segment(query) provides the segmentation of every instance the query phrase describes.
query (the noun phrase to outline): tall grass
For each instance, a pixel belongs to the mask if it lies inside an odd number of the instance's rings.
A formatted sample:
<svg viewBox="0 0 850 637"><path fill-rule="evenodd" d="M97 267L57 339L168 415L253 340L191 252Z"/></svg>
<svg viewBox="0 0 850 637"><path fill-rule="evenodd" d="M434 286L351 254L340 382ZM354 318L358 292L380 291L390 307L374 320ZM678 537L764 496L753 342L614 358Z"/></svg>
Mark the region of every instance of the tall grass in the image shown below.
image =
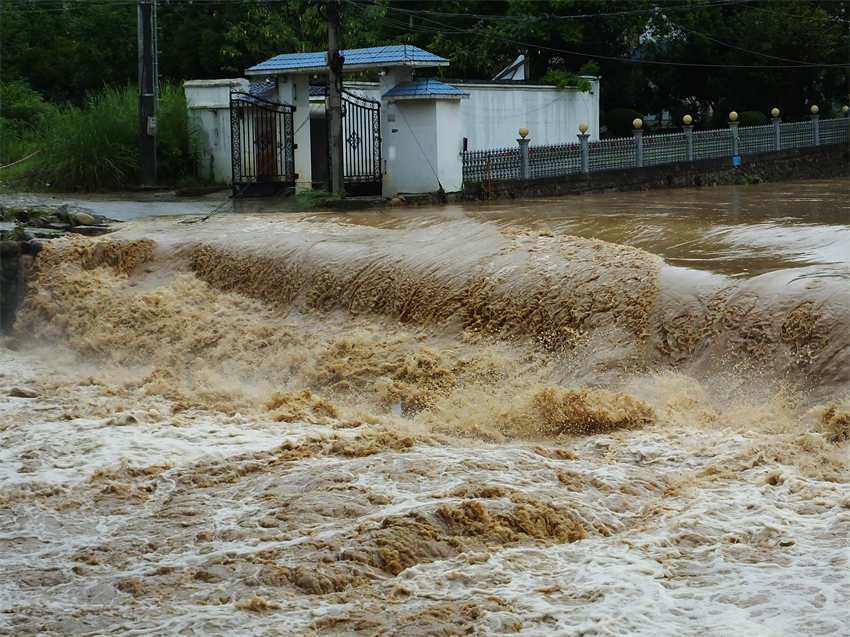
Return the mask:
<svg viewBox="0 0 850 637"><path fill-rule="evenodd" d="M103 190L127 187L138 183L140 176L138 94L134 86L121 88L108 87L88 96L82 108L70 105L54 109L39 120L29 133L16 135L17 146L9 145L9 157L39 150L38 155L15 169L17 185L62 190ZM189 152L189 131L185 100L181 86L164 85L158 107L158 182L170 185L193 171L193 162Z"/></svg>
<svg viewBox="0 0 850 637"><path fill-rule="evenodd" d="M41 150L38 162L32 173L33 180L49 188L64 190L71 189L97 190L116 187L136 181L139 172L138 131L138 99L131 89L106 88L98 93L89 96L82 108L66 106L43 128L40 142Z"/></svg>

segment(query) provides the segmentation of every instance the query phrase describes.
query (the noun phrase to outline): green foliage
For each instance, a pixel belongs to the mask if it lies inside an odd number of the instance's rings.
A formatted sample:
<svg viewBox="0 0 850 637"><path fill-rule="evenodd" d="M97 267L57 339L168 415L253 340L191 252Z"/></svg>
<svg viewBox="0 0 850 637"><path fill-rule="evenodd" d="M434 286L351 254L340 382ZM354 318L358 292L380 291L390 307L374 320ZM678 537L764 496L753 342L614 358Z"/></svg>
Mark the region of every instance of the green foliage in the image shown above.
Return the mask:
<svg viewBox="0 0 850 637"><path fill-rule="evenodd" d="M695 119L708 124L709 113L729 110L721 104L746 104L764 113L777 106L787 120L807 117L807 104L818 103L826 117L830 100L846 95L849 4L832 0L749 0L745 2L712 2L704 0L384 0L342 3L342 46L363 47L402 43L414 44L450 59L452 66L438 70L443 77L490 78L522 53L528 58L531 80L544 79L558 86L580 85L567 69L580 69L575 75L602 75L601 107L605 112L625 104L646 112L677 111L683 106ZM86 96L106 85L123 86L137 78L135 3L53 1L46 10L43 0L8 0L0 3L0 57L5 81L25 80L49 102L85 105ZM158 0L160 75L170 81L241 76L246 68L278 53L325 50L328 39L322 0L188 2L184 0ZM3 129L2 158L20 158L22 136L7 123ZM162 161L171 167L171 150L164 147ZM39 110L34 101L27 113Z"/></svg>
<svg viewBox="0 0 850 637"><path fill-rule="evenodd" d="M26 82L18 80L0 84L0 165L10 164L19 160L31 152L36 129L48 118L57 111L56 107L46 102L40 94L32 89Z"/></svg>
<svg viewBox="0 0 850 637"><path fill-rule="evenodd" d="M636 118L641 118L642 116L639 112L628 108L614 108L606 114L605 123L607 127L609 137L622 137L631 136L633 129L632 121Z"/></svg>
<svg viewBox="0 0 850 637"><path fill-rule="evenodd" d="M185 176L195 174L196 162L190 151L190 138L200 132L189 128L188 113L184 92L181 86L170 84L161 86L158 108L157 166L158 180L162 183L174 184Z"/></svg>
<svg viewBox="0 0 850 637"><path fill-rule="evenodd" d="M752 126L765 125L769 123L768 117L763 112L752 110L747 110L739 113L739 118L740 126Z"/></svg>
<svg viewBox="0 0 850 637"><path fill-rule="evenodd" d="M557 88L562 89L569 87L573 87L578 89L583 92L587 92L591 90L592 86L591 81L564 69L556 68L549 68L543 78L543 81L548 84L554 84Z"/></svg>
<svg viewBox="0 0 850 637"><path fill-rule="evenodd" d="M807 114L807 103L827 103L828 99L846 92L846 69L848 42L847 22L850 17L850 5L826 0L755 0L745 3L710 4L694 1L691 10L673 13L657 12L650 23L651 38L643 46L642 57L654 61L673 64L652 70L653 99L661 106L677 101L694 100L701 112L720 111L719 122L725 122L729 104L748 104L765 113L775 106L781 108L786 119L800 119ZM715 68L680 66L676 64L711 65Z"/></svg>
<svg viewBox="0 0 850 637"><path fill-rule="evenodd" d="M579 74L584 75L595 76L599 74L600 70L600 65L596 61L590 60L583 64L579 69Z"/></svg>
<svg viewBox="0 0 850 637"><path fill-rule="evenodd" d="M97 190L121 188L137 183L139 170L139 142L138 91L133 85L120 89L108 87L89 95L82 107L71 105L51 109L15 151L19 153L38 151L37 157L22 164L15 174L2 174L4 180L34 187L64 190ZM158 175L161 183L174 183L194 170L194 163L189 151L188 117L182 86L164 85L161 91L158 114Z"/></svg>
<svg viewBox="0 0 850 637"><path fill-rule="evenodd" d="M84 107L66 106L43 127L39 143L44 150L31 178L41 186L63 190L94 190L118 187L134 181L138 170L138 98L136 92L129 88L122 89L106 88L89 96Z"/></svg>
<svg viewBox="0 0 850 637"><path fill-rule="evenodd" d="M339 200L339 196L330 192L322 190L304 190L296 193L295 200L295 209L300 210L308 210L326 208L331 203Z"/></svg>
<svg viewBox="0 0 850 637"><path fill-rule="evenodd" d="M0 83L0 116L5 124L9 125L12 129L20 131L33 128L54 111L55 107L45 101L41 94L31 88L27 82L19 80L8 82Z"/></svg>

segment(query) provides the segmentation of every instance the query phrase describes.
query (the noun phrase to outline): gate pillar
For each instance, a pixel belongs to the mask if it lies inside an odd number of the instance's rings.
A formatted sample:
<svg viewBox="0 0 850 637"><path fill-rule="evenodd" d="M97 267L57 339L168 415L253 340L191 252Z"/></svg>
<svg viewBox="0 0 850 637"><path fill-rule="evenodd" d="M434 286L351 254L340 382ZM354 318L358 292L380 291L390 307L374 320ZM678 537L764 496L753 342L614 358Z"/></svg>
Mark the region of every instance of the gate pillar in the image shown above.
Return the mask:
<svg viewBox="0 0 850 637"><path fill-rule="evenodd" d="M310 125L309 74L290 74L278 77L278 98L280 102L293 105L296 109L293 115L295 178L295 186L298 191L312 188L311 134Z"/></svg>

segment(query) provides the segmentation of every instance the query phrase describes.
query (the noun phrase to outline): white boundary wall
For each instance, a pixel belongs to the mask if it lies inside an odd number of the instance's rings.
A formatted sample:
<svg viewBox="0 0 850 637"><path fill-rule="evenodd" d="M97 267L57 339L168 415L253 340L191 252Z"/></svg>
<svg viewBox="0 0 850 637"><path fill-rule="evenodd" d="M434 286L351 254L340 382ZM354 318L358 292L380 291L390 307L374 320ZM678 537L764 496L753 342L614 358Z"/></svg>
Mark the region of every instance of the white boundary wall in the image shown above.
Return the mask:
<svg viewBox="0 0 850 637"><path fill-rule="evenodd" d="M199 176L217 183L232 183L232 169L229 102L230 91L247 91L249 84L247 80L240 78L234 79L204 80L190 80L183 83L187 103L192 151L197 156Z"/></svg>
<svg viewBox="0 0 850 637"><path fill-rule="evenodd" d="M473 82L454 82L453 85L469 94L469 98L461 101L461 135L467 138L467 150L484 150L495 148L516 146L519 128L528 127L532 146L565 143L576 143L579 123L587 123L591 140L599 140L599 78L588 78L593 85L589 92L582 92L574 88L559 89L553 86L533 85L477 84Z"/></svg>
<svg viewBox="0 0 850 637"><path fill-rule="evenodd" d="M599 78L587 78L592 80L592 91L585 93L572 88L560 89L551 86L454 82L470 96L461 100L425 100L399 101L390 106L385 99L382 106L384 177L384 196L400 193L434 192L440 184L448 192L461 189L462 183L462 150L464 136L468 141L468 151L517 146L518 128L527 126L532 146L563 143L576 143L579 123L587 122L591 141L599 138ZM196 132L193 146L198 155L200 175L222 183L231 182L229 90L248 90L248 80L241 79L193 80L184 83L191 126ZM298 102L296 113L296 164L301 188L310 188L309 105L305 78L294 95L292 83L280 83L280 98L289 103ZM393 73L383 77L381 83L346 82L346 89L374 100L405 77Z"/></svg>

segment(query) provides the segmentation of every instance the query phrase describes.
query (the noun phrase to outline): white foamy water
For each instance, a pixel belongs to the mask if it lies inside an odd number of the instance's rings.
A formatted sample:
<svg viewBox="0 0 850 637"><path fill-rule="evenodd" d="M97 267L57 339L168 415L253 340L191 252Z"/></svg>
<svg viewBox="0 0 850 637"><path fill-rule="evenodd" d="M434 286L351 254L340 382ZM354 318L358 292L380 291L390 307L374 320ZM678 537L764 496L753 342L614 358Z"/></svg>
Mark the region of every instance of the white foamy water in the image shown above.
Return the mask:
<svg viewBox="0 0 850 637"><path fill-rule="evenodd" d="M108 239L58 241L39 257L30 298L20 312L17 335L0 343L0 633L19 635L179 634L390 635L846 635L850 624L850 549L848 311L829 253L812 253L824 226L802 229L795 248L773 260L790 238L759 221L732 238L718 225L703 228L705 246L721 239L750 269L753 245L766 254L754 277L729 278L735 264L699 274L634 247L559 233L559 221L489 219L486 210L459 218L350 219L322 215L215 217L206 225L179 225L175 219L137 222ZM644 226L633 243L660 235ZM670 247L674 228L657 220Z"/></svg>

